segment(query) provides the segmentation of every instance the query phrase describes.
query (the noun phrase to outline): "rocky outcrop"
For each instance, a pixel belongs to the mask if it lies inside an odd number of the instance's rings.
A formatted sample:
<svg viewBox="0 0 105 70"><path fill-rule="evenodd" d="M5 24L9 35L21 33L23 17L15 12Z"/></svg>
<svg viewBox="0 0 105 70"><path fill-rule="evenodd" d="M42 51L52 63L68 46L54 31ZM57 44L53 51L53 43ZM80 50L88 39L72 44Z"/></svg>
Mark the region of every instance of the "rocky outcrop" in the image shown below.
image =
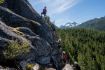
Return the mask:
<svg viewBox="0 0 105 70"><path fill-rule="evenodd" d="M74 66L69 65L71 64L66 64L62 70L74 70L73 67Z"/></svg>
<svg viewBox="0 0 105 70"><path fill-rule="evenodd" d="M9 60L6 58L4 52L8 46L10 42L15 41L17 41L20 45L26 42L28 42L29 52L27 54L21 53L23 54L20 54L14 58L18 65L20 65L22 67L21 69L25 68L27 65L28 64L35 64L37 63L43 66L49 66L47 65L52 64L57 70L61 70L61 58L57 41L58 40L55 32L55 28L53 24L50 21L48 17L41 18L41 17L32 7L27 0L5 0L5 1L0 7L0 66L3 62L4 64L6 63L2 61ZM13 59L8 59L11 60ZM13 51L12 53L14 53ZM4 59L6 60L3 60Z"/></svg>

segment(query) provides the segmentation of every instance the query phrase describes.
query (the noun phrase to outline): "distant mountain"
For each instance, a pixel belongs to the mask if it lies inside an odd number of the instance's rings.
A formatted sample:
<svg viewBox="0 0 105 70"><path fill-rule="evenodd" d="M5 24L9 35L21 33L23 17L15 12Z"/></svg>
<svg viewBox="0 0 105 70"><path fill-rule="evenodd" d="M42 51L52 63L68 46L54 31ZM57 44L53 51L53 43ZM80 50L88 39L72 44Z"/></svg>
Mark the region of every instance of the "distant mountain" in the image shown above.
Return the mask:
<svg viewBox="0 0 105 70"><path fill-rule="evenodd" d="M73 22L74 23L69 22L64 25L61 25L60 28L65 29L66 28L70 28L74 27L79 23Z"/></svg>
<svg viewBox="0 0 105 70"><path fill-rule="evenodd" d="M77 28L85 28L94 29L101 30L105 30L105 17L100 17L102 18L96 18L85 22L77 26Z"/></svg>
<svg viewBox="0 0 105 70"><path fill-rule="evenodd" d="M69 22L64 25L62 25L59 27L63 29L68 28L81 28L94 29L101 30L105 30L105 15L104 17L98 18L96 18L92 19L80 24L81 25L76 25L79 23L73 22L74 23Z"/></svg>

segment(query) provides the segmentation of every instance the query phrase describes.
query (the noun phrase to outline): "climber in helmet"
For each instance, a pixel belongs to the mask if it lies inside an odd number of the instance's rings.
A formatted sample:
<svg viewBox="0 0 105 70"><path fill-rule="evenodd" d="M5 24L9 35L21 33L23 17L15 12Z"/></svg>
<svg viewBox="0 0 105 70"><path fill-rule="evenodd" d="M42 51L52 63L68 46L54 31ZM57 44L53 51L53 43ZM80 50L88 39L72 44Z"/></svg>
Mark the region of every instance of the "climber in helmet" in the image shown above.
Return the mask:
<svg viewBox="0 0 105 70"><path fill-rule="evenodd" d="M47 8L46 5L41 13L41 17L43 14L45 18L47 12Z"/></svg>

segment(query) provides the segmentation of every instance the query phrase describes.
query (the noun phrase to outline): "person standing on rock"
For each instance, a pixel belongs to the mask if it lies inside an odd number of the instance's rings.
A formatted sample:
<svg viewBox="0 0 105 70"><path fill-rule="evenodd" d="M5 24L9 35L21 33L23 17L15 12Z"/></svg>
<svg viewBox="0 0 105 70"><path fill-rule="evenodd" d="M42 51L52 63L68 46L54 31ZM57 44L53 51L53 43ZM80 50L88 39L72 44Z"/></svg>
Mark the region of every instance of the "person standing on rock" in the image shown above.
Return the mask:
<svg viewBox="0 0 105 70"><path fill-rule="evenodd" d="M47 12L47 8L46 5L41 13L41 18L44 14L44 18L46 16Z"/></svg>

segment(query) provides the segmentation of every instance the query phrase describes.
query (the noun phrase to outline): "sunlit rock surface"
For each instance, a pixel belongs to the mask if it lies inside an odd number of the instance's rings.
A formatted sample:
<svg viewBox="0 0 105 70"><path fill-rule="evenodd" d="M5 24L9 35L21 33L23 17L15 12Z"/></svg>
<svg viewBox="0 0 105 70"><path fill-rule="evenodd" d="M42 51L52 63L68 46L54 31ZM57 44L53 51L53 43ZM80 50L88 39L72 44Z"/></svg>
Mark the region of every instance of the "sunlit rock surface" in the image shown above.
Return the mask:
<svg viewBox="0 0 105 70"><path fill-rule="evenodd" d="M57 41L58 39L55 33L55 28L53 24L51 23L49 18L48 17L42 18L32 7L27 0L5 0L5 2L1 5L0 6L0 65L5 65L5 60L9 60L5 58L4 55L3 51L4 51L6 47L8 47L9 42L16 41L20 43L18 44L23 44L26 40L29 44L29 48L30 46L29 52L26 54L20 54L19 56L15 57L17 64L21 66L19 67L22 67L21 62L23 62L24 61L27 65L27 63L31 63L33 64L37 63L45 66L49 64L53 64L57 70L60 70L61 66L60 63L61 65L60 59L61 61L61 52L60 54L59 49ZM11 60L13 59L8 59ZM14 53L13 51L12 53ZM7 63L6 65L8 65Z"/></svg>

